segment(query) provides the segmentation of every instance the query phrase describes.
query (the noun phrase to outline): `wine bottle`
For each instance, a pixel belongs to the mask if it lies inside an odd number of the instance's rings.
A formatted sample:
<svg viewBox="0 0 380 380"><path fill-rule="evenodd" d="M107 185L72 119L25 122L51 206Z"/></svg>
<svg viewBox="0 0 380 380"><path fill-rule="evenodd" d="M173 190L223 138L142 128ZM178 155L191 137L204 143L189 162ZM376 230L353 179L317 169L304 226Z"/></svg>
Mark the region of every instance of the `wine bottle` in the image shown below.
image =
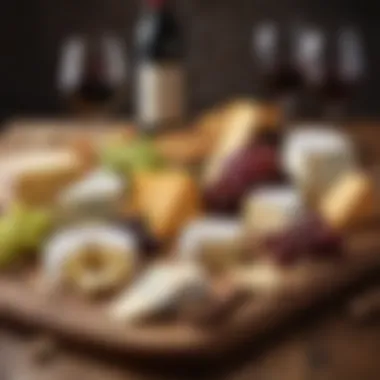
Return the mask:
<svg viewBox="0 0 380 380"><path fill-rule="evenodd" d="M180 28L166 0L145 0L145 5L143 15L138 21L136 39L136 97L136 116L138 124L144 131L156 133L162 130L180 126L183 122L185 107L185 91L183 39Z"/></svg>

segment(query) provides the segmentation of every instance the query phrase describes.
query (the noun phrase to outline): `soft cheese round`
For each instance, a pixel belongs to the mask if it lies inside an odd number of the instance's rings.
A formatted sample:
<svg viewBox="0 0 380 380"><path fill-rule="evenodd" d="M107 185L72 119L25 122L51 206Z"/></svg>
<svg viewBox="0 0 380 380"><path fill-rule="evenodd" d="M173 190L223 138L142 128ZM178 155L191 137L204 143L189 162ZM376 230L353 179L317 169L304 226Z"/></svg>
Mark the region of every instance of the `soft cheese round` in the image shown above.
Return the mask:
<svg viewBox="0 0 380 380"><path fill-rule="evenodd" d="M58 282L62 279L63 273L63 268L66 261L76 255L78 255L82 248L90 244L94 244L100 247L111 248L115 248L114 252L129 262L134 263L137 257L137 248L138 246L136 237L131 233L126 232L120 229L101 225L76 227L60 232L51 238L46 245L43 254L43 264L44 270L49 280L53 282Z"/></svg>
<svg viewBox="0 0 380 380"><path fill-rule="evenodd" d="M341 157L341 161L346 163L347 167L354 165L355 161L354 147L347 135L332 128L328 128L321 126L308 126L304 125L289 133L285 140L282 152L282 160L284 168L290 175L302 178L306 176L308 168L305 159L306 156L323 157Z"/></svg>

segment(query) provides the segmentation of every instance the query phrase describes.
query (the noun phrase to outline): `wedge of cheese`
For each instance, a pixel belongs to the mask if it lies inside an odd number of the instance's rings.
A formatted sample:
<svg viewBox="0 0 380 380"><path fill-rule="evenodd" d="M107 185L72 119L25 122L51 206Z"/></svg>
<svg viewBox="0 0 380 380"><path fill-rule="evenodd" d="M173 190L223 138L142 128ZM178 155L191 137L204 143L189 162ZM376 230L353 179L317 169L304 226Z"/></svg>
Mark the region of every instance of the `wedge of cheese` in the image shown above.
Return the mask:
<svg viewBox="0 0 380 380"><path fill-rule="evenodd" d="M231 155L251 142L255 135L259 135L263 130L278 127L279 114L275 108L270 106L257 104L248 101L236 103L230 106L225 113L224 121L221 127L221 133L217 141L209 159L206 163L203 176L203 181L205 186L212 184L218 179L226 162Z"/></svg>
<svg viewBox="0 0 380 380"><path fill-rule="evenodd" d="M70 149L63 149L61 150L48 150L23 153L8 155L1 160L0 167L0 174L3 186L8 190L8 201L15 200L28 204L36 205L47 204L53 202L62 189L79 178L86 171L88 166L74 150Z"/></svg>
<svg viewBox="0 0 380 380"><path fill-rule="evenodd" d="M207 284L204 276L200 268L192 264L186 263L160 263L151 267L138 279L136 283L117 299L112 304L109 310L111 318L128 323L137 323L156 314L173 307L177 306L185 296L197 294L201 297L207 290Z"/></svg>
<svg viewBox="0 0 380 380"><path fill-rule="evenodd" d="M169 239L176 235L177 232L200 213L200 193L195 180L185 170L164 170L155 172L145 172L137 173L132 184L132 199L133 209L137 211L146 221L152 232L160 239Z"/></svg>
<svg viewBox="0 0 380 380"><path fill-rule="evenodd" d="M365 218L371 215L374 211L375 199L375 186L371 177L366 173L359 171L352 171L344 175L338 179L327 193L323 196L319 206L322 217L335 229L342 230L355 224L359 223Z"/></svg>
<svg viewBox="0 0 380 380"><path fill-rule="evenodd" d="M88 217L107 216L111 216L117 214L123 206L122 204L127 187L126 181L115 173L102 169L98 169L89 173L78 181L64 189L58 198L58 203L62 210L70 214L78 216Z"/></svg>

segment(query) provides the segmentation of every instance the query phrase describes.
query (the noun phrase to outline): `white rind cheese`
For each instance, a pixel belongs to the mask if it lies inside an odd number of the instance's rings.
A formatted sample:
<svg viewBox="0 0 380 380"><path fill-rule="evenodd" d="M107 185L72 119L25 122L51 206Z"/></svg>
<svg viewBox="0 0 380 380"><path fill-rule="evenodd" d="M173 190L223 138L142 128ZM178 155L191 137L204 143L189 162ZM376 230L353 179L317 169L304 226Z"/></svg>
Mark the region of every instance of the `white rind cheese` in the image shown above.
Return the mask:
<svg viewBox="0 0 380 380"><path fill-rule="evenodd" d="M105 268L108 262L113 265L115 257L112 257L112 262L107 260L112 256L116 256L117 263L128 268L133 268L137 260L137 250L138 246L136 238L133 234L112 227L100 225L94 225L92 226L74 227L59 233L54 236L46 244L43 254L43 265L44 273L50 285L54 286L63 282L67 273L65 271L65 265L70 260L81 260L81 255L86 247L91 246L95 246L99 248L99 254L109 256L104 258ZM84 274L87 268L83 268ZM79 283L82 279L77 279ZM98 272L100 277L101 271ZM110 273L111 278L113 273Z"/></svg>
<svg viewBox="0 0 380 380"><path fill-rule="evenodd" d="M173 307L180 302L182 297L192 291L196 294L205 294L207 285L206 280L200 268L194 265L179 263L159 263L147 269L134 285L118 298L111 306L109 310L110 317L114 319L129 323L137 322Z"/></svg>
<svg viewBox="0 0 380 380"><path fill-rule="evenodd" d="M356 159L353 144L345 134L331 128L315 127L306 128L306 126L289 133L284 143L282 155L283 164L285 170L295 182L303 191L314 199L320 199L320 197L331 185L338 177L350 170L356 165Z"/></svg>

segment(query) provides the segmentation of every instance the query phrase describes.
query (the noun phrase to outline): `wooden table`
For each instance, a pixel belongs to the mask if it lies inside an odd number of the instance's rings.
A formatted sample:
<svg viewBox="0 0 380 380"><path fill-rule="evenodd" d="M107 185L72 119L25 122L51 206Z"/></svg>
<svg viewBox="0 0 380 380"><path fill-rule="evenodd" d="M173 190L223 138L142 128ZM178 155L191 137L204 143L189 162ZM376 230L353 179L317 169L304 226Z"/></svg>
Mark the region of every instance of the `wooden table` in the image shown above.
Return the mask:
<svg viewBox="0 0 380 380"><path fill-rule="evenodd" d="M82 351L73 347L52 341L47 337L17 329L0 322L0 380L84 379L88 380L105 379L109 380L126 379L136 380L153 379L177 379L187 378L191 379L272 380L307 380L311 379L338 380L378 380L380 376L380 323L359 325L351 320L347 311L347 300L340 300L334 307L323 310L316 315L295 322L284 330L262 340L254 342L227 360L204 367L201 363L192 363L185 367L173 365L170 369L164 368L158 363L140 363L126 359L121 362L92 353ZM374 157L380 158L380 129L372 124L355 129L359 141L366 143Z"/></svg>

